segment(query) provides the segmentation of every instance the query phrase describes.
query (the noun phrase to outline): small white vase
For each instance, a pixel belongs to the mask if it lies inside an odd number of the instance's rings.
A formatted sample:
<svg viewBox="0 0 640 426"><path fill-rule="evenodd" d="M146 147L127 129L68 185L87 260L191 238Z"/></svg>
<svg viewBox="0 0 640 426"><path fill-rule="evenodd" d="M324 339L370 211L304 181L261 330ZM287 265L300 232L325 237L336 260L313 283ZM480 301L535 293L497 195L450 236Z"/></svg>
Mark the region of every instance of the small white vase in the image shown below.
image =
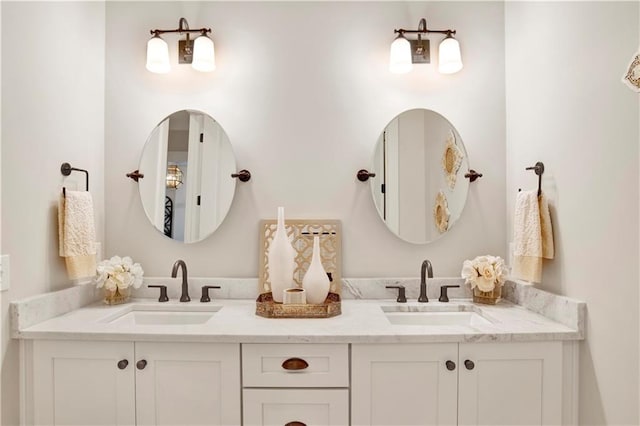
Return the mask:
<svg viewBox="0 0 640 426"><path fill-rule="evenodd" d="M278 211L277 226L275 234L270 244L268 254L268 261L269 277L273 300L279 303L283 303L283 291L293 286L293 276L295 268L295 259L296 253L287 235L285 226L284 215L284 207L278 207Z"/></svg>
<svg viewBox="0 0 640 426"><path fill-rule="evenodd" d="M303 287L306 292L307 303L314 304L320 304L324 303L329 291L330 286L330 282L325 270L322 265L321 260L319 240L319 236L314 236L313 251L311 263L303 279Z"/></svg>

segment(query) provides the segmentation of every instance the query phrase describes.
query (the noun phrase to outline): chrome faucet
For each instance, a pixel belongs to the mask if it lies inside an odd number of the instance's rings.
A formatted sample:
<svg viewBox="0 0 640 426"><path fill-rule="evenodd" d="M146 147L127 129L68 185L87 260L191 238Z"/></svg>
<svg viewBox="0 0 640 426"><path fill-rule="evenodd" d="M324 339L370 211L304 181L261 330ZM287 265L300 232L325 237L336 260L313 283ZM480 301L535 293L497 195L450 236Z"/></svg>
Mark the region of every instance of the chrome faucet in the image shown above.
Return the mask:
<svg viewBox="0 0 640 426"><path fill-rule="evenodd" d="M427 272L427 278L433 278L433 274L432 265L429 260L424 260L422 264L421 271L420 294L417 302L424 302L422 303L428 302L427 291L427 285L425 275Z"/></svg>
<svg viewBox="0 0 640 426"><path fill-rule="evenodd" d="M191 300L188 293L187 269L186 263L182 260L177 260L174 264L172 270L172 279L177 277L178 268L182 266L182 293L180 298L180 302L188 302Z"/></svg>

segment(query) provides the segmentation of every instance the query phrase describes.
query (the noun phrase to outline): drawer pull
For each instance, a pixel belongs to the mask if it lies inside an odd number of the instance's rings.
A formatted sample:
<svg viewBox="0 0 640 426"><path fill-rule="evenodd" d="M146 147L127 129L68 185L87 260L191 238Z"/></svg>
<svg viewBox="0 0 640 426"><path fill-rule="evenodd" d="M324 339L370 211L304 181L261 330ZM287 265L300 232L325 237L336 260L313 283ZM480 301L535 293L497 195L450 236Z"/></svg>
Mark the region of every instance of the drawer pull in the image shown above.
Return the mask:
<svg viewBox="0 0 640 426"><path fill-rule="evenodd" d="M285 426L306 426L306 424L302 422L297 421L293 421L286 424Z"/></svg>
<svg viewBox="0 0 640 426"><path fill-rule="evenodd" d="M282 368L286 370L293 370L293 371L306 369L309 365L304 359L298 358L289 358L282 363ZM299 423L293 422L287 425L294 425ZM304 425L301 422L300 425Z"/></svg>

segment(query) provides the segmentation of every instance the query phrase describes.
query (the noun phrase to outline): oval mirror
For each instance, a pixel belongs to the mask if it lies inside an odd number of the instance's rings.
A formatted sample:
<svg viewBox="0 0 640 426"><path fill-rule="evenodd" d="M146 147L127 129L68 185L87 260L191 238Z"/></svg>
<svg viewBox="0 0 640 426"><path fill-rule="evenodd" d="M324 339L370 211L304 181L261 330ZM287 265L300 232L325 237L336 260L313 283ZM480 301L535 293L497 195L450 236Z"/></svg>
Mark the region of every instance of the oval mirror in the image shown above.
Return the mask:
<svg viewBox="0 0 640 426"><path fill-rule="evenodd" d="M449 230L459 218L466 202L469 182L464 176L468 168L467 155L460 136L454 126L443 116L433 111L425 109L412 109L404 112L395 117L384 129L378 140L374 156L373 172L377 175L370 180L374 202L380 216L391 231L403 240L414 243L426 243L437 239Z"/></svg>
<svg viewBox="0 0 640 426"><path fill-rule="evenodd" d="M212 234L225 218L234 196L236 180L229 176L236 171L236 162L228 136L222 128L213 118L202 112L191 110L183 110L174 113L162 120L152 131L144 147L140 161L139 172L145 176L139 182L140 196L146 215L155 228L169 238L187 243L200 241Z"/></svg>

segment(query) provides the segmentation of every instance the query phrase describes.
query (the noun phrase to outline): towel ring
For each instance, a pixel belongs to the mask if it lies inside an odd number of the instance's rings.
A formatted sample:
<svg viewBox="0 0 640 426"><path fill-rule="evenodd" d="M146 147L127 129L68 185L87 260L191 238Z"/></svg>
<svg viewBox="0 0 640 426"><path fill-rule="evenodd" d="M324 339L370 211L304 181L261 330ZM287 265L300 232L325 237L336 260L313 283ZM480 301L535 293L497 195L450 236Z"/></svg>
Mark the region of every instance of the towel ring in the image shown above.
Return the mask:
<svg viewBox="0 0 640 426"><path fill-rule="evenodd" d="M87 170L73 167L68 163L67 164L66 162L61 164L60 170L62 175L64 176L68 176L70 175L72 171L77 171L85 173L85 181L86 191L89 191L89 174ZM67 188L63 187L63 196L66 197L66 189Z"/></svg>
<svg viewBox="0 0 640 426"><path fill-rule="evenodd" d="M526 167L525 171L526 170L534 170L535 173L538 177L538 190L537 192L538 198L541 194L541 183L542 175L544 172L544 168L545 170L544 164L541 162L537 162L534 166L530 167Z"/></svg>

